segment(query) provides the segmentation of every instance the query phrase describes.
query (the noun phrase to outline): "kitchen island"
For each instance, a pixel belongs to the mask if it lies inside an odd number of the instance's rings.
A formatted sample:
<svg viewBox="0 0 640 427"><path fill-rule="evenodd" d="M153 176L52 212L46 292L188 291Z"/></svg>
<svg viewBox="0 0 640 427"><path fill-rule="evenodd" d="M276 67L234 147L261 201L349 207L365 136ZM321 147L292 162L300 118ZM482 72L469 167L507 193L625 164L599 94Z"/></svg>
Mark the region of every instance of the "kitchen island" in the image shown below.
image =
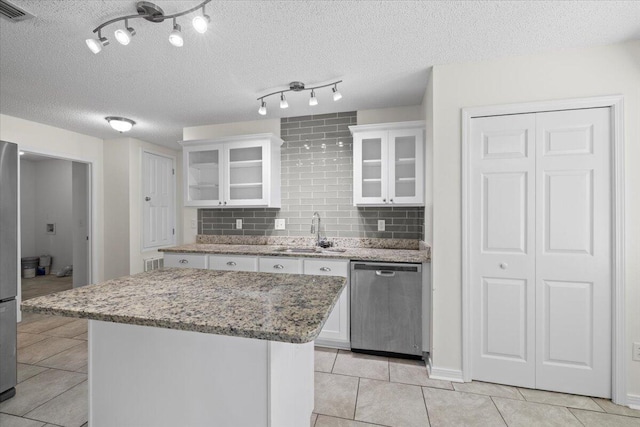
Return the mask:
<svg viewBox="0 0 640 427"><path fill-rule="evenodd" d="M313 342L347 282L343 277L220 271L196 269L163 269L108 281L104 283L23 301L24 311L89 319L89 424L94 427L109 426L231 426L235 427L300 426L307 425L313 408Z"/></svg>

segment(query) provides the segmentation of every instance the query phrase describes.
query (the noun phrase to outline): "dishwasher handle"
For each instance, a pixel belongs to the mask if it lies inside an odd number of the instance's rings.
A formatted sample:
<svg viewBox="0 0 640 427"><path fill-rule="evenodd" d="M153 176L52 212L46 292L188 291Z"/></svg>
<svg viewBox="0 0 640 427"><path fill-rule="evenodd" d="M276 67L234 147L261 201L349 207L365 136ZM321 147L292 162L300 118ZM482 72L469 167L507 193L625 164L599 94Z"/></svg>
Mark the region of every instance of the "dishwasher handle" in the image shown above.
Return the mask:
<svg viewBox="0 0 640 427"><path fill-rule="evenodd" d="M392 271L376 270L375 274L377 275L375 276L386 277L394 277L396 272Z"/></svg>

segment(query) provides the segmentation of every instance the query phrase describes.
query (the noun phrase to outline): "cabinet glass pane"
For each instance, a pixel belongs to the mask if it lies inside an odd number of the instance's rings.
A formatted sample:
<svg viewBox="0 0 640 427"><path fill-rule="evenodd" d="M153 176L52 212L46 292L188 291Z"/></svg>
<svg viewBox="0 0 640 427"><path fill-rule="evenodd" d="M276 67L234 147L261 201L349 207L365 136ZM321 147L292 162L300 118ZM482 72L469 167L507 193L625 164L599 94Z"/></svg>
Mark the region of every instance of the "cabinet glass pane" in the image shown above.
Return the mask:
<svg viewBox="0 0 640 427"><path fill-rule="evenodd" d="M396 137L394 141L395 147L395 197L414 197L416 194L416 138L413 136Z"/></svg>
<svg viewBox="0 0 640 427"><path fill-rule="evenodd" d="M261 145L256 147L236 148L229 149L229 196L230 200L260 200L263 196L263 149Z"/></svg>
<svg viewBox="0 0 640 427"><path fill-rule="evenodd" d="M366 139L362 139L362 197L382 197L382 142L381 138L374 138Z"/></svg>
<svg viewBox="0 0 640 427"><path fill-rule="evenodd" d="M210 150L208 151L188 152L188 170L189 200L219 200L220 185L219 178L219 164L220 154L219 150Z"/></svg>

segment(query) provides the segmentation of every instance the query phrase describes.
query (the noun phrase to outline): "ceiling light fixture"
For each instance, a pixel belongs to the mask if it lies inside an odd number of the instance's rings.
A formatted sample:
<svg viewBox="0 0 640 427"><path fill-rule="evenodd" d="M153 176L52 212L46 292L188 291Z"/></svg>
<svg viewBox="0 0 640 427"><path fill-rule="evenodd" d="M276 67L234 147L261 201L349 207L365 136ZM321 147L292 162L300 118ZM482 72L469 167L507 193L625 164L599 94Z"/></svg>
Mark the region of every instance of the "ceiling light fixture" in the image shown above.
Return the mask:
<svg viewBox="0 0 640 427"><path fill-rule="evenodd" d="M116 39L119 43L123 45L127 45L130 43L131 39L136 33L135 29L128 26L128 19L125 19L125 28L116 30L114 34Z"/></svg>
<svg viewBox="0 0 640 427"><path fill-rule="evenodd" d="M86 43L90 50L95 54L99 53L102 49L103 46L107 46L109 43L108 39L106 37L102 37L101 32L101 30L98 30L98 36L99 37L95 38L86 39Z"/></svg>
<svg viewBox="0 0 640 427"><path fill-rule="evenodd" d="M181 31L181 27L180 25L176 23L176 18L174 18L173 21L173 29L169 36L169 40L172 45L178 47L182 47L184 43L184 42Z"/></svg>
<svg viewBox="0 0 640 427"><path fill-rule="evenodd" d="M337 88L337 84L342 83L342 79L328 84L311 87L305 87L304 83L297 81L291 82L289 85L289 89L276 91L260 97L256 99L262 103L257 113L262 115L266 115L266 103L264 99L273 95L280 94L280 108L284 109L289 106L284 94L286 92L299 92L307 90L311 90L311 97L309 100L309 105L314 106L319 103L314 90L332 86L333 86L332 90L333 94L333 100L338 101L343 97Z"/></svg>
<svg viewBox="0 0 640 427"><path fill-rule="evenodd" d="M284 95L284 93L281 93L280 107L281 109L285 109L288 108L288 103Z"/></svg>
<svg viewBox="0 0 640 427"><path fill-rule="evenodd" d="M122 117L109 116L104 118L111 126L115 130L121 133L130 131L136 123L135 121Z"/></svg>
<svg viewBox="0 0 640 427"><path fill-rule="evenodd" d="M192 19L192 24L195 30L199 33L203 34L208 30L208 25L211 21L211 19L205 12L205 4L202 7L202 15L198 15Z"/></svg>
<svg viewBox="0 0 640 427"><path fill-rule="evenodd" d="M260 109L259 107L258 113L261 115L265 115L267 114L266 103L267 102L263 101L261 103Z"/></svg>
<svg viewBox="0 0 640 427"><path fill-rule="evenodd" d="M205 5L212 0L205 0L198 5L185 11L167 15L165 15L163 10L158 6L153 3L145 1L140 1L136 4L137 14L128 15L112 19L101 24L92 31L99 36L96 38L90 38L86 40L87 47L95 54L99 53L103 47L108 45L109 41L106 37L102 37L101 30L107 26L121 21L125 21L125 29L119 29L115 31L115 36L119 43L126 45L130 43L131 39L136 33L134 29L128 26L128 20L132 19L141 18L153 23L160 23L173 18L173 29L170 35L170 41L173 45L178 47L183 46L184 40L181 31L181 27L176 22L176 18L192 13L202 8L202 14L195 17L193 21L194 28L200 33L206 32L211 18L205 14Z"/></svg>

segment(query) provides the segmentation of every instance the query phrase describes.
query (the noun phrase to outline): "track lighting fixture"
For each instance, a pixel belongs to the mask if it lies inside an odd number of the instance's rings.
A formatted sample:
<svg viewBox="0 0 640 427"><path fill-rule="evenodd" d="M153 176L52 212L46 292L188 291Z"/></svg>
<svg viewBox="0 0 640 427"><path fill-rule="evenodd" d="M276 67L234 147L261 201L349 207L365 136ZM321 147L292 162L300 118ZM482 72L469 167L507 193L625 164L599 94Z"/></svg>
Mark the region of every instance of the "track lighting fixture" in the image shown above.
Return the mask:
<svg viewBox="0 0 640 427"><path fill-rule="evenodd" d="M202 34L206 32L208 28L208 24L209 24L211 20L209 16L205 12L205 7L203 4L202 9L202 15L199 15L193 18L192 23L194 28L197 32Z"/></svg>
<svg viewBox="0 0 640 427"><path fill-rule="evenodd" d="M309 100L309 105L312 106L318 105L318 100L315 93L315 90L331 86L333 86L332 90L333 94L333 100L338 101L343 97L337 88L337 84L342 83L342 80L341 80L324 85L306 88L303 82L296 81L289 83L289 89L276 91L258 98L256 99L262 103L258 111L259 115L266 115L267 112L265 98L273 95L280 94L280 109L288 108L288 103L285 97L284 93L289 91L298 92L309 90L311 91L311 96Z"/></svg>
<svg viewBox="0 0 640 427"><path fill-rule="evenodd" d="M266 103L264 100L262 100L261 105L258 111L259 114L261 115L265 115L267 114Z"/></svg>
<svg viewBox="0 0 640 427"><path fill-rule="evenodd" d="M111 125L111 127L115 130L121 133L126 132L132 129L132 128L136 123L135 121L122 117L109 116L104 119Z"/></svg>
<svg viewBox="0 0 640 427"><path fill-rule="evenodd" d="M198 5L182 12L166 15L160 7L150 2L144 1L140 1L136 4L137 14L133 14L124 16L107 21L101 24L92 31L99 36L96 38L90 38L86 40L87 47L95 54L99 53L103 47L108 45L109 41L106 37L102 37L101 30L107 26L121 21L125 21L125 28L115 30L115 37L118 42L123 45L128 45L136 32L133 28L129 27L128 22L130 19L143 18L148 21L154 23L160 23L170 19L173 19L173 27L169 37L171 44L178 47L183 46L184 41L180 25L176 23L176 18L192 13L202 8L202 14L195 17L192 22L196 31L200 33L205 33L211 20L209 16L205 14L205 5L212 0L205 0Z"/></svg>
<svg viewBox="0 0 640 427"><path fill-rule="evenodd" d="M130 43L131 39L136 33L135 29L128 26L128 19L125 19L125 29L119 29L115 31L115 37L118 42L123 45L127 45Z"/></svg>
<svg viewBox="0 0 640 427"><path fill-rule="evenodd" d="M280 107L281 109L285 109L288 108L288 103L284 95L284 93L281 93Z"/></svg>
<svg viewBox="0 0 640 427"><path fill-rule="evenodd" d="M103 46L107 46L109 43L108 39L106 37L102 37L101 32L101 30L98 30L98 36L99 37L95 38L86 39L86 43L90 50L95 54L99 53L102 49Z"/></svg>
<svg viewBox="0 0 640 427"><path fill-rule="evenodd" d="M184 42L181 31L181 27L180 25L176 23L176 18L174 18L173 21L173 29L169 36L169 40L172 45L178 47L182 47L184 43Z"/></svg>

